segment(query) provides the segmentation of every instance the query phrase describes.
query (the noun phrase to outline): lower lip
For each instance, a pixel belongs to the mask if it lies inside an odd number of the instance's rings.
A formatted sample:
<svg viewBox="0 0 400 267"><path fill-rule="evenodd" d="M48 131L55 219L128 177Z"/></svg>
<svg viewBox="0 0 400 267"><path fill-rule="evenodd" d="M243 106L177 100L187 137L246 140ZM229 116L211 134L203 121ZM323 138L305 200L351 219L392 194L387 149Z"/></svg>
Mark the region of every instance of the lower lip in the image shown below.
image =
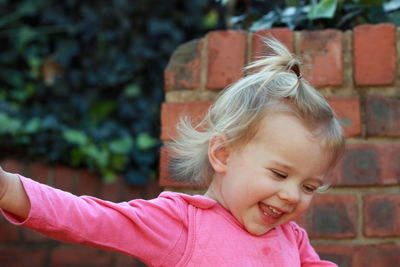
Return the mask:
<svg viewBox="0 0 400 267"><path fill-rule="evenodd" d="M259 204L259 208L261 215L261 217L264 223L268 225L276 225L279 220L280 219L282 215L277 215L275 214L267 208L265 214L261 206L265 204Z"/></svg>

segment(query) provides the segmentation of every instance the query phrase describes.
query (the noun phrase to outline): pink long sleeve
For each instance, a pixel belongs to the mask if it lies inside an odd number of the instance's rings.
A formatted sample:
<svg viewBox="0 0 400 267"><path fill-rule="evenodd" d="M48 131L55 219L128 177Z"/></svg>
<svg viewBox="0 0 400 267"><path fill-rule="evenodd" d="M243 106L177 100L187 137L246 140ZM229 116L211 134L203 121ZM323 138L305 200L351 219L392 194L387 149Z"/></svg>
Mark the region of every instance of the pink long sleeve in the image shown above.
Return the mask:
<svg viewBox="0 0 400 267"><path fill-rule="evenodd" d="M31 209L28 217L25 221L21 222L4 212L5 216L14 224L22 225L42 233L57 240L81 244L119 251L139 258L153 265L160 265L174 248L183 229L184 221L177 222L180 218L179 204L168 198L159 198L151 201L139 200L117 204L87 196L78 197L66 192L43 185L24 177L20 177L31 203Z"/></svg>
<svg viewBox="0 0 400 267"><path fill-rule="evenodd" d="M305 230L301 228L296 224L295 223L291 223L292 226L295 233L297 237L297 241L299 250L300 258L302 267L332 267L336 266L337 267L337 265L333 263L328 261L320 260L319 256L311 245L307 234Z"/></svg>

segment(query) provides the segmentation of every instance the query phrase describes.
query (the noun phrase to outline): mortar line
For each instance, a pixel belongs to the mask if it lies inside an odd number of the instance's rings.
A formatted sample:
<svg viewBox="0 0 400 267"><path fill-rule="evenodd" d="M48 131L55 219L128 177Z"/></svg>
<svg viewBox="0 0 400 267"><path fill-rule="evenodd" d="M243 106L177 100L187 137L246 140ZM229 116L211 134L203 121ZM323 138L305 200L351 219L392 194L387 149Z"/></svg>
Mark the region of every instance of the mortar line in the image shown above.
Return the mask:
<svg viewBox="0 0 400 267"><path fill-rule="evenodd" d="M202 91L206 90L207 79L208 63L208 55L207 51L208 47L208 35L207 35L202 38L202 47L200 53L200 88L198 88Z"/></svg>

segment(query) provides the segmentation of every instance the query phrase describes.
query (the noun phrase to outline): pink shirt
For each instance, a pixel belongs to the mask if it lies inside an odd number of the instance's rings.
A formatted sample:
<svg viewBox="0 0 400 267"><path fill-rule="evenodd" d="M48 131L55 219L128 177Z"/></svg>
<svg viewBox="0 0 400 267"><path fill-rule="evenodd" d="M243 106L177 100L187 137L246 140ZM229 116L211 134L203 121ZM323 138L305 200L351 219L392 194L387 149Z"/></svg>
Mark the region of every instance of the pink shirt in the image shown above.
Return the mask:
<svg viewBox="0 0 400 267"><path fill-rule="evenodd" d="M255 236L248 233L229 212L216 202L203 196L191 196L179 193L165 192L154 200L133 200L129 202L114 203L87 196L78 197L66 192L43 185L29 179L20 177L31 203L31 208L28 218L22 222L4 212L6 218L15 224L28 227L58 240L118 251L134 256L151 266L277 266L281 267L306 266L338 266L326 261L321 261L310 244L306 232L293 222L282 225L261 236Z"/></svg>

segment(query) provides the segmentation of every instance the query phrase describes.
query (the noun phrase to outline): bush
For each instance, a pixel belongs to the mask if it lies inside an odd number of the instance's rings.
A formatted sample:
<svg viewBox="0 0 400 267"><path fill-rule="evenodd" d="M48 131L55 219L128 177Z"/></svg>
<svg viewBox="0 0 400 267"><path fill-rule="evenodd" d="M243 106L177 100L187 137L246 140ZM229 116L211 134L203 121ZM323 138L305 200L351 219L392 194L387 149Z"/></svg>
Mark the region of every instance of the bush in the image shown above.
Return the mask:
<svg viewBox="0 0 400 267"><path fill-rule="evenodd" d="M227 27L242 29L248 29L254 31L275 27L287 27L293 30L314 30L330 28L334 28L344 30L352 29L354 26L367 23L373 24L377 23L388 22L400 27L400 1L396 0L285 0L272 1L264 0L245 1L246 5L241 1L232 1L216 0L222 9L221 16L225 18Z"/></svg>
<svg viewBox="0 0 400 267"><path fill-rule="evenodd" d="M202 35L216 24L204 19L204 15L207 11L207 1L185 1L171 0L161 1L137 0L89 1L67 0L62 1L48 0L0 0L0 126L2 157L17 157L71 165L75 167L86 167L100 174L107 181L112 181L119 173L131 184L144 184L156 174L159 144L159 105L163 98L163 86L162 73L170 55L178 44Z"/></svg>

